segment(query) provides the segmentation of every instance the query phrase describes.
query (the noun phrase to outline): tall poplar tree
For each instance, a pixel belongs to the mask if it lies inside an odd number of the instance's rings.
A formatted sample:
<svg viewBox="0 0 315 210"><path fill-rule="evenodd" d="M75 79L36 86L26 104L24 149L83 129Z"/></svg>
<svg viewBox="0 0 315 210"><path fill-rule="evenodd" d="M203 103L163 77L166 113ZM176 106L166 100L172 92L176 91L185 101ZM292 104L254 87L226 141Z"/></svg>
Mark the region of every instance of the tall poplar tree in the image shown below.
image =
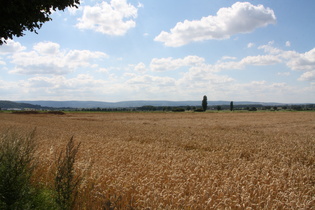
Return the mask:
<svg viewBox="0 0 315 210"><path fill-rule="evenodd" d="M206 111L207 109L207 103L208 105L207 100L207 96L205 95L203 96L202 105L203 111Z"/></svg>

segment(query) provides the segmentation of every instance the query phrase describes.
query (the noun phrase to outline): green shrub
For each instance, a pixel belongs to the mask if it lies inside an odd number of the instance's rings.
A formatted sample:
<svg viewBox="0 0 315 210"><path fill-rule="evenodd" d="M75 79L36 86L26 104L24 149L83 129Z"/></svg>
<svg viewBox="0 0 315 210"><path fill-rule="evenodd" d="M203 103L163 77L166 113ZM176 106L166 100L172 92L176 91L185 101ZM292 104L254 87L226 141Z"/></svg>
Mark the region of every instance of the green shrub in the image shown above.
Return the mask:
<svg viewBox="0 0 315 210"><path fill-rule="evenodd" d="M80 181L80 177L75 177L74 170L74 164L79 145L75 146L72 137L66 147L65 155L61 152L58 160L57 161L57 168L55 180L55 189L50 189L39 183L35 183L31 181L36 164L35 152L36 152L35 130L29 133L22 133L10 128L10 130L0 135L0 209L13 210L24 209L22 210L35 209L53 210L60 209L62 210L73 209L75 203L75 199L78 191L78 186Z"/></svg>
<svg viewBox="0 0 315 210"><path fill-rule="evenodd" d="M2 135L1 134L0 147L0 178L1 176L0 185L0 207L6 209L15 209L19 207L29 208L32 206L29 202L32 195L32 191L30 183L30 179L34 168L34 164L33 162L35 149L34 136L34 131L29 134L24 136L20 135L15 131L10 130Z"/></svg>
<svg viewBox="0 0 315 210"><path fill-rule="evenodd" d="M22 133L10 128L6 133L1 134L0 141L0 209L55 209L56 206L51 198L53 194L49 191L42 188L37 188L31 184L31 179L35 165L35 156L36 144L34 136L35 134L35 130L29 133Z"/></svg>
<svg viewBox="0 0 315 210"><path fill-rule="evenodd" d="M176 107L177 108L173 108L172 111L173 112L185 112L185 109L184 108Z"/></svg>
<svg viewBox="0 0 315 210"><path fill-rule="evenodd" d="M55 179L56 202L61 209L74 209L75 202L78 192L78 187L81 180L80 176L75 176L74 166L75 160L80 144L76 146L75 145L72 137L68 143L66 147L65 155L61 152L57 161L57 169Z"/></svg>

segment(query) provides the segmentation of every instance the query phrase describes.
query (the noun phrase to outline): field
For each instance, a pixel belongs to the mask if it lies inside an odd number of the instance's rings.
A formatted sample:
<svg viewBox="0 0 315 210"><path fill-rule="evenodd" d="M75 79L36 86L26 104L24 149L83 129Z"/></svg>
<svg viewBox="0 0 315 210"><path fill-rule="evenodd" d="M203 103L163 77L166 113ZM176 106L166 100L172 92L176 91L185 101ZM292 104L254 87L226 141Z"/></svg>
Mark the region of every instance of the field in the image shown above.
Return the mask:
<svg viewBox="0 0 315 210"><path fill-rule="evenodd" d="M120 209L223 209L315 209L315 112L258 112L256 113L68 113L64 115L33 114L29 115L4 113L0 113L0 131L12 127L22 130L33 130L36 126L36 136L39 143L38 154L40 163L35 174L36 180L49 186L52 178L50 169L60 150L64 148L68 140L74 135L75 142L81 142L76 168L84 177L77 202L77 209L100 209L105 206Z"/></svg>

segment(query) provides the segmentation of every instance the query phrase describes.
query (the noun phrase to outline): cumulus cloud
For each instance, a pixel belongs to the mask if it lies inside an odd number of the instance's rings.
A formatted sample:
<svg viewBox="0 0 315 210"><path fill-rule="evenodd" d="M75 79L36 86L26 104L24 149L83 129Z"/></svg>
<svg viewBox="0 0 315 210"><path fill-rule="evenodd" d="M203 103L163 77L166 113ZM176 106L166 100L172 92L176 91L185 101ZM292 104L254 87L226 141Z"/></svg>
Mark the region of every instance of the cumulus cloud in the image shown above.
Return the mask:
<svg viewBox="0 0 315 210"><path fill-rule="evenodd" d="M299 54L295 53L290 53L293 55L287 64L291 69L296 70L315 70L315 48L313 48L313 49L307 52Z"/></svg>
<svg viewBox="0 0 315 210"><path fill-rule="evenodd" d="M258 48L258 49L262 49L266 52L272 55L276 56L282 60L282 62L286 63L287 66L293 70L302 70L307 71L314 70L315 68L315 48L311 49L311 50L304 53L300 53L295 51L287 51L276 48L271 45L274 43L270 43L267 45L263 45L259 47Z"/></svg>
<svg viewBox="0 0 315 210"><path fill-rule="evenodd" d="M11 63L15 64L15 68L10 73L27 74L65 74L70 72L77 68L82 67L94 67L92 60L97 59L105 58L108 56L102 52L95 52L87 50L60 50L60 45L56 43L50 42L40 42L34 46L32 51L26 51L18 52L13 54Z"/></svg>
<svg viewBox="0 0 315 210"><path fill-rule="evenodd" d="M285 45L286 47L290 47L291 45L290 41L286 41Z"/></svg>
<svg viewBox="0 0 315 210"><path fill-rule="evenodd" d="M218 11L216 16L212 16L204 17L198 20L179 22L168 32L163 31L153 40L163 42L166 46L177 47L187 44L191 42L215 39L227 39L236 34L241 33L248 33L254 31L256 28L263 27L276 22L276 17L273 10L266 8L262 5L255 6L248 2L237 2L228 8L222 8Z"/></svg>
<svg viewBox="0 0 315 210"><path fill-rule="evenodd" d="M247 46L247 48L251 48L255 46L255 44L253 43L248 43Z"/></svg>
<svg viewBox="0 0 315 210"><path fill-rule="evenodd" d="M145 6L141 3L139 1L137 7L139 8L143 8Z"/></svg>
<svg viewBox="0 0 315 210"><path fill-rule="evenodd" d="M77 14L78 11L82 11L83 7L79 6L78 8L74 7L67 7L67 11L71 14L69 15L73 15L73 16Z"/></svg>
<svg viewBox="0 0 315 210"><path fill-rule="evenodd" d="M57 55L55 54L59 53L60 49L60 45L56 43L50 42L41 42L34 45L33 49L39 53L43 55Z"/></svg>
<svg viewBox="0 0 315 210"><path fill-rule="evenodd" d="M153 71L159 72L180 69L178 68L185 67L189 67L190 70L195 71L201 71L199 70L210 72L219 72L223 70L227 70L242 69L250 65L256 66L269 65L277 64L282 62L278 55L266 55L248 56L238 61L234 61L238 58L229 56L224 56L219 60L218 60L216 64L207 64L204 58L197 56L190 55L182 58L175 59L171 57L165 58L153 58L150 64L150 69Z"/></svg>
<svg viewBox="0 0 315 210"><path fill-rule="evenodd" d="M278 63L282 62L281 61L277 56L269 55L260 55L256 56L248 56L242 59L240 62L241 65L259 65L257 66L266 65L272 65Z"/></svg>
<svg viewBox="0 0 315 210"><path fill-rule="evenodd" d="M146 71L146 67L144 63L142 62L141 62L137 64L134 68L136 71L141 72L145 72Z"/></svg>
<svg viewBox="0 0 315 210"><path fill-rule="evenodd" d="M287 51L276 48L272 46L273 42L271 42L266 45L262 45L257 49L262 49L266 52L271 54L267 56L274 56L275 60L280 59L281 63L285 63L291 70L301 71L305 71L304 72L298 80L303 81L310 81L314 80L315 62L315 48L312 49L304 53L300 53L295 51Z"/></svg>
<svg viewBox="0 0 315 210"><path fill-rule="evenodd" d="M311 71L309 71L302 74L300 78L297 80L304 81L315 81L315 70Z"/></svg>
<svg viewBox="0 0 315 210"><path fill-rule="evenodd" d="M164 58L153 58L150 64L150 69L153 71L160 71L175 70L181 67L199 65L205 62L204 58L197 56L193 56L191 55L186 57L182 59L181 58L177 59L173 59L172 57Z"/></svg>
<svg viewBox="0 0 315 210"><path fill-rule="evenodd" d="M23 46L18 42L16 42L14 41L9 39L9 40L5 41L8 43L4 43L0 48L0 55L12 54L13 53L25 50L27 48Z"/></svg>
<svg viewBox="0 0 315 210"><path fill-rule="evenodd" d="M79 18L76 27L80 29L90 29L104 34L120 36L125 34L128 30L135 27L137 23L133 20L137 17L137 8L132 5L127 3L127 0L111 0L108 4L105 0L101 3L94 6L84 6L83 11L83 17Z"/></svg>

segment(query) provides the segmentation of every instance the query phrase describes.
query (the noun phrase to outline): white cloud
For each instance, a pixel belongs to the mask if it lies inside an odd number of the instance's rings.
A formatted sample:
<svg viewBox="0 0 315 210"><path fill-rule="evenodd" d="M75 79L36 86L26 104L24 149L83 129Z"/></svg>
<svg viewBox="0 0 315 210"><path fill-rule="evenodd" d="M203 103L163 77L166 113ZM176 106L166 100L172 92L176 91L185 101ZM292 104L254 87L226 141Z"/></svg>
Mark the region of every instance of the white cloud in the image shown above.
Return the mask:
<svg viewBox="0 0 315 210"><path fill-rule="evenodd" d="M259 47L258 48L258 49L262 49L266 52L272 54L276 56L280 59L282 59L282 62L286 63L288 67L292 69L293 70L301 70L306 71L315 70L315 48L314 48L307 52L303 53L299 53L295 51L287 51L276 48L272 46L272 42L267 45L263 45Z"/></svg>
<svg viewBox="0 0 315 210"><path fill-rule="evenodd" d="M248 56L239 61L228 61L231 60L236 60L236 57L224 56L214 65L206 63L204 58L197 56L190 55L182 58L175 59L171 57L165 58L155 58L151 60L150 68L152 71L163 72L161 71L175 70L182 67L191 67L188 69L196 71L219 72L225 70L242 69L249 65L259 66L266 65L271 65L283 62L277 55L266 55Z"/></svg>
<svg viewBox="0 0 315 210"><path fill-rule="evenodd" d="M106 68L98 68L100 69L96 72L104 73L108 73L110 71Z"/></svg>
<svg viewBox="0 0 315 210"><path fill-rule="evenodd" d="M237 2L228 8L222 8L218 11L216 16L203 17L202 19L190 21L186 20L183 22L178 22L174 28L170 29L170 32L163 31L153 40L163 42L166 46L177 47L187 44L191 42L215 39L227 39L231 36L240 33L248 33L254 31L256 28L263 27L276 22L276 18L273 10L266 8L262 5L255 6L247 2Z"/></svg>
<svg viewBox="0 0 315 210"><path fill-rule="evenodd" d="M0 65L6 65L6 62L2 61L0 57Z"/></svg>
<svg viewBox="0 0 315 210"><path fill-rule="evenodd" d="M0 55L12 54L17 52L22 51L26 49L26 47L22 46L19 42L15 42L15 41L8 39L10 40L6 40L7 43L4 43L4 44L0 46Z"/></svg>
<svg viewBox="0 0 315 210"><path fill-rule="evenodd" d="M266 52L272 54L269 56L275 56L276 58L281 60L281 63L285 63L291 70L295 70L304 71L304 72L298 80L303 81L309 81L313 80L313 76L315 69L315 48L311 49L311 50L304 53L299 53L295 51L287 51L276 48L272 46L273 42L271 42L267 44L269 45L264 45L259 47L258 49L262 49Z"/></svg>
<svg viewBox="0 0 315 210"><path fill-rule="evenodd" d="M186 56L185 58L181 59L173 59L172 57L164 58L159 58L161 59L156 58L152 59L151 64L150 62L150 67L152 71L160 71L175 70L181 67L188 66L193 66L202 64L205 62L204 58L190 55L191 56Z"/></svg>
<svg viewBox="0 0 315 210"><path fill-rule="evenodd" d="M108 81L98 79L88 74L80 74L72 78L67 78L63 76L59 75L50 77L41 76L37 76L29 79L23 82L24 89L26 92L25 96L22 96L23 98L29 96L39 99L43 100L47 99L68 100L70 96L72 99L81 100L87 100L95 98L101 95L110 93L115 91L116 86Z"/></svg>
<svg viewBox="0 0 315 210"><path fill-rule="evenodd" d="M302 74L300 78L297 80L304 81L315 81L315 70L311 71L309 71Z"/></svg>
<svg viewBox="0 0 315 210"><path fill-rule="evenodd" d="M294 53L291 54L295 56L293 57L292 55L287 64L291 69L296 70L315 70L315 48L313 48L313 49L305 53L300 54Z"/></svg>
<svg viewBox="0 0 315 210"><path fill-rule="evenodd" d="M82 11L83 7L79 6L78 8L74 7L67 7L67 9L71 16L72 15L76 15L78 11Z"/></svg>
<svg viewBox="0 0 315 210"><path fill-rule="evenodd" d="M277 56L269 55L260 55L256 56L248 56L242 59L240 62L241 65L254 65L258 66L263 65L272 65L278 63L282 62L281 61Z"/></svg>
<svg viewBox="0 0 315 210"><path fill-rule="evenodd" d="M220 59L223 60L236 60L237 58L236 57L228 56L224 56Z"/></svg>
<svg viewBox="0 0 315 210"><path fill-rule="evenodd" d="M60 49L60 45L56 43L50 42L41 42L34 45L33 49L39 53L43 55L54 55L58 54Z"/></svg>
<svg viewBox="0 0 315 210"><path fill-rule="evenodd" d="M271 65L279 63L283 61L275 55L258 55L256 56L248 56L239 61L228 61L224 62L225 58L218 61L215 65L207 65L207 67L203 66L200 68L208 69L209 71L218 72L224 70L243 69L247 66L250 65L258 66L267 65ZM235 60L233 57L232 58Z"/></svg>
<svg viewBox="0 0 315 210"><path fill-rule="evenodd" d="M40 42L34 46L32 51L28 51L18 52L12 55L12 62L16 67L10 73L27 74L65 74L70 72L80 67L95 67L95 65L92 61L95 59L100 59L108 57L105 53L101 52L94 52L87 50L60 50L60 45L56 43L50 42Z"/></svg>
<svg viewBox="0 0 315 210"><path fill-rule="evenodd" d="M266 45L262 45L257 48L260 49L264 50L264 52L272 54L278 54L282 52L283 51L272 46L273 44L273 42L270 42Z"/></svg>
<svg viewBox="0 0 315 210"><path fill-rule="evenodd" d="M255 44L253 43L248 43L247 46L247 48L251 48L255 46Z"/></svg>
<svg viewBox="0 0 315 210"><path fill-rule="evenodd" d="M170 77L162 77L147 75L143 75L141 76L137 76L127 81L128 84L132 85L149 86L171 86L175 85L175 79L174 79Z"/></svg>
<svg viewBox="0 0 315 210"><path fill-rule="evenodd" d="M145 72L146 71L146 67L144 63L142 62L141 62L137 64L134 68L136 71L141 72Z"/></svg>
<svg viewBox="0 0 315 210"><path fill-rule="evenodd" d="M290 47L291 45L290 41L286 41L285 45L286 47Z"/></svg>
<svg viewBox="0 0 315 210"><path fill-rule="evenodd" d="M94 6L85 6L83 9L83 17L79 18L76 26L80 29L90 29L104 34L120 36L125 34L128 30L135 27L137 23L133 20L137 17L137 8L132 5L127 3L127 0L111 0L110 3L104 1Z"/></svg>
<svg viewBox="0 0 315 210"><path fill-rule="evenodd" d="M139 8L143 8L145 6L141 3L139 1L137 7Z"/></svg>

